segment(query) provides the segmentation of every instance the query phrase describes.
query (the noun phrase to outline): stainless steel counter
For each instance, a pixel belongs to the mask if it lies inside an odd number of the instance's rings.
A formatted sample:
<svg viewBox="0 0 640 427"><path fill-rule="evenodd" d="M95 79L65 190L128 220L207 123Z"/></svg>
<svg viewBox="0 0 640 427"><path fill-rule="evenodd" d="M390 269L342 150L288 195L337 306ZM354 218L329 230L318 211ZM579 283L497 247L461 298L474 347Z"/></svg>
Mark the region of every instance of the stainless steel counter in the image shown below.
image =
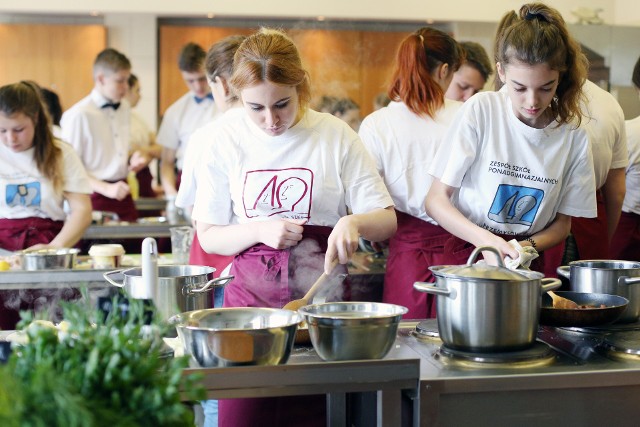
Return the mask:
<svg viewBox="0 0 640 427"><path fill-rule="evenodd" d="M380 426L417 426L419 414L418 384L420 361L415 353L406 344L398 343L383 360L323 362L310 346L296 346L289 360L285 365L273 366L255 366L205 369L197 368L189 369L185 372L198 372L204 375L203 384L206 388L208 397L216 399L327 394L328 422L332 427L373 425Z"/></svg>
<svg viewBox="0 0 640 427"><path fill-rule="evenodd" d="M92 225L88 227L83 236L82 239L86 240L91 239L119 239L152 237L156 238L165 237L170 237L170 228L175 227L192 225L189 223L184 222L173 224L166 223L158 224L120 224Z"/></svg>

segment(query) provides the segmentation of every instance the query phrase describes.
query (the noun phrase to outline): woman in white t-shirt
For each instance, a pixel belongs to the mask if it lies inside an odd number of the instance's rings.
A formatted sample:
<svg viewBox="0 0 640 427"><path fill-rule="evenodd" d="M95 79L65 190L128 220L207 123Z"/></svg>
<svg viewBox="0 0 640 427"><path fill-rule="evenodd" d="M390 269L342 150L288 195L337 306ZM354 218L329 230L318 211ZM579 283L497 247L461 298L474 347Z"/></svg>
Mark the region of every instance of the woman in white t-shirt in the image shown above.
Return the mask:
<svg viewBox="0 0 640 427"><path fill-rule="evenodd" d="M436 315L434 296L413 290L413 283L417 281L432 281L431 266L441 264L444 244L451 235L426 214L424 201L433 179L427 172L461 103L443 97L463 58L463 53L458 43L449 35L437 29L425 27L418 30L403 40L398 50L395 68L389 90L389 96L393 101L387 106L376 111L365 118L360 128L359 135L376 162L377 166L394 201L398 223L398 231L390 240L384 283L383 301L402 305L410 309L404 317L413 319L432 318Z"/></svg>
<svg viewBox="0 0 640 427"><path fill-rule="evenodd" d="M612 259L640 261L640 116L625 122L629 163L625 174L626 192L623 203L621 216L611 242L610 250ZM632 81L634 86L640 93L640 57L633 68Z"/></svg>
<svg viewBox="0 0 640 427"><path fill-rule="evenodd" d="M0 87L0 248L11 251L33 248L72 248L79 240L91 221L91 204L89 196L91 189L87 175L79 158L71 146L53 137L49 118L40 95L40 88L33 82L24 81ZM8 313L0 301L0 329L12 329L19 318L16 312ZM69 206L69 214L65 213L62 205L65 200Z"/></svg>
<svg viewBox="0 0 640 427"><path fill-rule="evenodd" d="M468 100L460 109L455 119L456 124L447 134L430 171L435 178L426 200L427 213L459 239L452 238L444 250L451 263L462 264L474 246L494 246L503 256L518 257L518 251L506 241L516 238L522 246L532 246L540 252L563 241L569 233L572 216L596 217L595 183L591 151L585 130L580 127L581 86L586 77L587 61L578 44L569 34L563 19L556 10L540 3L523 5L510 25L500 33L496 58L499 77L506 84L500 91L480 93ZM542 255L532 267L543 272L544 264ZM488 262L497 262L491 256Z"/></svg>
<svg viewBox="0 0 640 427"><path fill-rule="evenodd" d="M193 213L201 245L208 252L235 255L230 273L236 277L225 289L224 306L282 307L291 300L302 297L314 281L324 272L331 273L336 262L346 271L346 264L358 247L359 236L372 241L386 240L395 232L396 222L392 200L357 134L345 123L333 116L308 109L310 86L307 72L303 69L297 48L285 34L276 30L262 29L245 40L236 52L231 83L240 95L246 114L224 123L217 129L206 164L198 176L207 177L198 183ZM286 410L278 410L276 402L248 402L236 399L220 401L220 425L299 425L300 418L313 425L325 425L324 396L314 397L320 404L308 407L307 403L286 401ZM271 410L267 415L251 403Z"/></svg>

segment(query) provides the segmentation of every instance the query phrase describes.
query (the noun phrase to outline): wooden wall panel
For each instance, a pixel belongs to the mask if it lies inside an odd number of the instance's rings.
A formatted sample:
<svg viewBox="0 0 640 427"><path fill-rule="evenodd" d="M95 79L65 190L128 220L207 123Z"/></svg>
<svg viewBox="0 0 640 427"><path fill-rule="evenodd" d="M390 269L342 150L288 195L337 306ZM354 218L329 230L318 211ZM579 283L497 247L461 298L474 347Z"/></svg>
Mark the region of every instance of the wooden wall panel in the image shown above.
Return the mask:
<svg viewBox="0 0 640 427"><path fill-rule="evenodd" d="M50 88L57 92L65 109L69 107L89 93L93 86L92 65L96 55L106 47L106 28L99 25L86 25L0 24L0 84L3 85L26 79L34 80L44 87Z"/></svg>
<svg viewBox="0 0 640 427"><path fill-rule="evenodd" d="M299 48L305 68L309 71L312 87L313 105L322 95L341 96L348 96L360 105L363 117L372 111L373 100L378 93L386 91L387 82L393 68L397 46L408 33L400 32L384 32L341 30L294 29L286 31ZM184 93L186 89L177 66L177 57L182 46L191 41L201 44L205 50L216 41L228 35L237 34L251 34L256 28L230 28L175 26L160 26L159 59L159 115L163 114L167 107Z"/></svg>

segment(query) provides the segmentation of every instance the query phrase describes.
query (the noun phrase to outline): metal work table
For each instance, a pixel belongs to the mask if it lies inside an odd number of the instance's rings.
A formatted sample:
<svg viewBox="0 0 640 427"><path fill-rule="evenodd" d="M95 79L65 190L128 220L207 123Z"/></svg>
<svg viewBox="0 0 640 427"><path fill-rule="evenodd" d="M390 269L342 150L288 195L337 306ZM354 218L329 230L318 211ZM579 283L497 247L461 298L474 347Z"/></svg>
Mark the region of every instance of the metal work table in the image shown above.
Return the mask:
<svg viewBox="0 0 640 427"><path fill-rule="evenodd" d="M192 225L189 223L183 222L174 224L165 223L159 224L140 224L136 223L128 224L100 225L92 225L88 227L81 239L119 239L152 237L156 238L165 237L170 237L170 229L175 227Z"/></svg>
<svg viewBox="0 0 640 427"><path fill-rule="evenodd" d="M417 354L404 344L398 342L383 360L366 360L331 362L322 361L311 346L296 346L287 364L276 366L254 366L223 368L192 368L185 370L185 374L196 372L204 375L203 383L209 399L266 397L327 394L327 423L333 427L371 425L371 420L375 420L376 426L419 426L419 391L420 361ZM362 404L351 405L354 400Z"/></svg>

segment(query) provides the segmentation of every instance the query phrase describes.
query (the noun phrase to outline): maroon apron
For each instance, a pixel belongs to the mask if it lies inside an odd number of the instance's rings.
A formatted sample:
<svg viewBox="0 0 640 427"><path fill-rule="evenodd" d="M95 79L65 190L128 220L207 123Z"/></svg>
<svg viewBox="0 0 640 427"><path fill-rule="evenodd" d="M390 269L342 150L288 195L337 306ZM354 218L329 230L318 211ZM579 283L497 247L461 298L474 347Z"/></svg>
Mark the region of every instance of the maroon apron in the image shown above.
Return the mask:
<svg viewBox="0 0 640 427"><path fill-rule="evenodd" d="M100 211L115 212L122 221L134 222L138 219L138 215L134 201L130 193L122 200L120 200L109 198L101 194L95 192L91 194L92 209L95 211Z"/></svg>
<svg viewBox="0 0 640 427"><path fill-rule="evenodd" d="M76 299L81 295L74 289L69 288L65 289L46 289L32 290L28 289L12 290L0 290L0 330L13 330L20 319L19 310L47 309L56 299L71 300ZM16 251L28 248L36 244L46 244L53 240L63 227L64 222L44 218L33 217L21 219L0 219L0 247L7 250Z"/></svg>
<svg viewBox="0 0 640 427"><path fill-rule="evenodd" d="M139 190L139 197L154 198L157 196L152 186L153 180L153 176L148 166L138 171L136 177L138 182Z"/></svg>
<svg viewBox="0 0 640 427"><path fill-rule="evenodd" d="M47 218L31 217L22 219L0 219L0 247L7 250L14 251L25 249L37 244L47 244L55 238L64 225L64 221L56 221Z"/></svg>
<svg viewBox="0 0 640 427"><path fill-rule="evenodd" d="M389 241L389 253L386 265L383 293L383 302L401 305L409 309L408 313L403 316L408 319L436 318L436 296L413 290L414 281L433 282L435 278L428 267L444 264L444 245L452 235L441 227L396 210L398 226L396 234Z"/></svg>
<svg viewBox="0 0 640 427"><path fill-rule="evenodd" d="M610 254L613 260L624 260L640 262L640 215L634 213L622 212L618 225L611 242Z"/></svg>
<svg viewBox="0 0 640 427"><path fill-rule="evenodd" d="M297 246L283 250L277 250L263 244L256 245L237 255L233 261L230 274L236 277L225 289L224 298L224 307L271 307L280 308L290 301L302 297L323 271L324 257L327 247L327 239L332 229L328 227L314 226L304 226L303 239ZM237 427L248 426L274 427L299 426L326 426L326 397L321 395L247 399L219 399L219 427ZM345 271L347 266L342 266Z"/></svg>
<svg viewBox="0 0 640 427"><path fill-rule="evenodd" d="M575 239L578 250L579 259L583 260L610 259L610 251L608 231L606 209L603 196L601 191L597 191L597 218L572 217L571 233Z"/></svg>
<svg viewBox="0 0 640 427"><path fill-rule="evenodd" d="M214 254L210 254L204 251L201 246L196 232L195 231L190 251L189 262L190 265L198 265L214 267L216 270L213 277L219 277L221 273L233 260L235 256L229 256Z"/></svg>

